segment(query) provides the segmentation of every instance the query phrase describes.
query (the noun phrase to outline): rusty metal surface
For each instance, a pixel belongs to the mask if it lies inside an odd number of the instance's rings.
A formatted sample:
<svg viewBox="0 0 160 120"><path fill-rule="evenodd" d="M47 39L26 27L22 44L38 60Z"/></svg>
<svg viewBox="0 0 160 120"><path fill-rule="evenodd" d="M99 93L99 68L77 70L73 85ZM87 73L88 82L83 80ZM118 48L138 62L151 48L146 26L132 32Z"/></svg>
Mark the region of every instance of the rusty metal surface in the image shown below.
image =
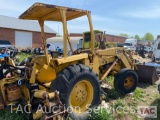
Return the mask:
<svg viewBox="0 0 160 120"><path fill-rule="evenodd" d="M13 101L19 99L21 96L21 90L20 86L19 86L15 84L10 84L12 85L9 85L6 89L8 100L9 101Z"/></svg>
<svg viewBox="0 0 160 120"><path fill-rule="evenodd" d="M84 15L86 15L88 14L86 13L91 11L84 10L73 8L66 7L54 5L47 4L41 3L36 3L34 4L22 14L18 17L21 19L25 19L38 20L47 20L58 21L62 21L62 16L61 18L60 10L65 9L67 10L66 18L67 22L69 20L71 20L75 18L80 17Z"/></svg>
<svg viewBox="0 0 160 120"><path fill-rule="evenodd" d="M137 72L139 80L139 82L147 83L154 84L159 78L157 74L156 68L152 66L141 65L137 65L138 71Z"/></svg>

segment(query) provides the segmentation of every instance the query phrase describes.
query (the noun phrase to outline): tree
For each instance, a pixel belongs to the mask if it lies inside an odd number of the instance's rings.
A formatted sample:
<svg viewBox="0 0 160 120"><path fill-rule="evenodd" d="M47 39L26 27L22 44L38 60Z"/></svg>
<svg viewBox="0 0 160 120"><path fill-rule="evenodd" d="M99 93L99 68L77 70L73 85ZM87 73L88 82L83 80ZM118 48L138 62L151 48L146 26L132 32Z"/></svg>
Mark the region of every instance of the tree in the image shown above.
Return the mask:
<svg viewBox="0 0 160 120"><path fill-rule="evenodd" d="M119 36L128 38L129 37L128 34L124 33L120 33Z"/></svg>
<svg viewBox="0 0 160 120"><path fill-rule="evenodd" d="M154 36L150 33L146 33L142 39L143 40L154 40Z"/></svg>
<svg viewBox="0 0 160 120"><path fill-rule="evenodd" d="M137 35L136 34L134 38L138 40L140 40L140 37Z"/></svg>

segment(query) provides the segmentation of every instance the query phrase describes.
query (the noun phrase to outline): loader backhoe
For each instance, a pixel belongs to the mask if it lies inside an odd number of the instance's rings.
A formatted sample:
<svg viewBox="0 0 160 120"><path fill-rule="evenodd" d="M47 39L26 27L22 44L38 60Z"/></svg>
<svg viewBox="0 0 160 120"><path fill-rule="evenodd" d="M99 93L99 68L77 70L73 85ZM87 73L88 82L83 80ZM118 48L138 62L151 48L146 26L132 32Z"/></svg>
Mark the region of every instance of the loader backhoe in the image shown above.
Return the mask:
<svg viewBox="0 0 160 120"><path fill-rule="evenodd" d="M115 76L114 85L117 91L123 94L129 93L135 90L138 82L138 77L136 71L135 60L122 48L114 47L116 48L95 48L95 44L94 39L95 39L91 16L91 11L77 9L53 5L40 3L35 3L21 15L19 17L20 19L33 20L37 20L40 25L43 44L45 55L38 56L30 58L26 64L26 66L13 66L6 63L6 64L1 65L0 70L1 77L0 84L0 103L1 109L5 109L11 106L16 109L18 104L23 106L28 105L26 109L33 114L33 119L40 119L44 120L53 119L62 119L62 117L68 118L68 116L73 119L80 120L86 120L89 114L88 108L92 108L100 104L100 96L101 94L100 81L104 81L109 74L113 75ZM78 53L74 53L71 42L68 36L67 21L86 15L88 19L90 31L90 49L85 49ZM46 42L44 34L44 21L54 21L61 22L63 27L63 47L64 45L63 57L58 57L54 52L49 56L46 47ZM67 43L69 43L72 51L73 51L73 55L69 56L67 54ZM41 109L37 109L40 104L42 107ZM10 77L6 76L10 73Z"/></svg>

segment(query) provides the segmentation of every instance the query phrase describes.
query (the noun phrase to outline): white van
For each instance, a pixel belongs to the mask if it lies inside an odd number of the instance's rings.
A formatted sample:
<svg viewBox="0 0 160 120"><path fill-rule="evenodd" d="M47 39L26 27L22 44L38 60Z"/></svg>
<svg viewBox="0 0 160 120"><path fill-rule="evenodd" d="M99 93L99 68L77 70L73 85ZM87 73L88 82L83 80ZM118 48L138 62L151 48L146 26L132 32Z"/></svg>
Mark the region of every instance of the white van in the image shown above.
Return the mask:
<svg viewBox="0 0 160 120"><path fill-rule="evenodd" d="M123 47L129 50L136 50L137 43L137 39L131 38L127 39L126 40L124 43Z"/></svg>
<svg viewBox="0 0 160 120"><path fill-rule="evenodd" d="M158 39L154 44L153 46L152 44L154 58L155 60L153 61L158 60L160 60L160 39Z"/></svg>

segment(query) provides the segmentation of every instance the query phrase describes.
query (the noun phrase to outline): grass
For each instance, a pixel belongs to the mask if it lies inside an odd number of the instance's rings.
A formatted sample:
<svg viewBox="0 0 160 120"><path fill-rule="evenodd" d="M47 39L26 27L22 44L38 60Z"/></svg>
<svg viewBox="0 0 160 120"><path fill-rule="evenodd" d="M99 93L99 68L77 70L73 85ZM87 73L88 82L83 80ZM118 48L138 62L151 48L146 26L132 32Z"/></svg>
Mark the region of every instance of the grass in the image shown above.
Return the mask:
<svg viewBox="0 0 160 120"><path fill-rule="evenodd" d="M3 110L1 111L0 112L0 120L29 120L29 115L24 113L19 112L19 114L17 111L17 114L14 110L12 114L11 111Z"/></svg>
<svg viewBox="0 0 160 120"><path fill-rule="evenodd" d="M144 92L141 88L137 88L134 92L134 96L135 100L142 100L142 99L144 96Z"/></svg>
<svg viewBox="0 0 160 120"><path fill-rule="evenodd" d="M101 108L95 111L94 109L93 109L91 114L88 120L114 120L111 112L107 111L105 108Z"/></svg>
<svg viewBox="0 0 160 120"><path fill-rule="evenodd" d="M115 88L113 88L109 90L108 97L112 99L117 99L123 96L121 94L115 90Z"/></svg>
<svg viewBox="0 0 160 120"><path fill-rule="evenodd" d="M109 76L104 80L112 87L114 87L114 77L113 76Z"/></svg>
<svg viewBox="0 0 160 120"><path fill-rule="evenodd" d="M122 95L117 92L114 88L114 79L113 77L110 77L106 78L106 81L111 87L103 97L106 99L110 106L114 108L115 110L118 106L121 107L127 107L131 108L134 112L130 112L127 114L123 113L125 112L119 111L117 114L116 110L113 114L113 118L115 119L122 120L130 119L131 120L138 120L137 109L138 111L138 106L157 106L157 115L158 115L156 120L159 120L160 118L160 96L157 90L157 85L144 84L144 83L138 85L138 86L134 92L130 94L126 95ZM146 118L142 119L143 120Z"/></svg>

